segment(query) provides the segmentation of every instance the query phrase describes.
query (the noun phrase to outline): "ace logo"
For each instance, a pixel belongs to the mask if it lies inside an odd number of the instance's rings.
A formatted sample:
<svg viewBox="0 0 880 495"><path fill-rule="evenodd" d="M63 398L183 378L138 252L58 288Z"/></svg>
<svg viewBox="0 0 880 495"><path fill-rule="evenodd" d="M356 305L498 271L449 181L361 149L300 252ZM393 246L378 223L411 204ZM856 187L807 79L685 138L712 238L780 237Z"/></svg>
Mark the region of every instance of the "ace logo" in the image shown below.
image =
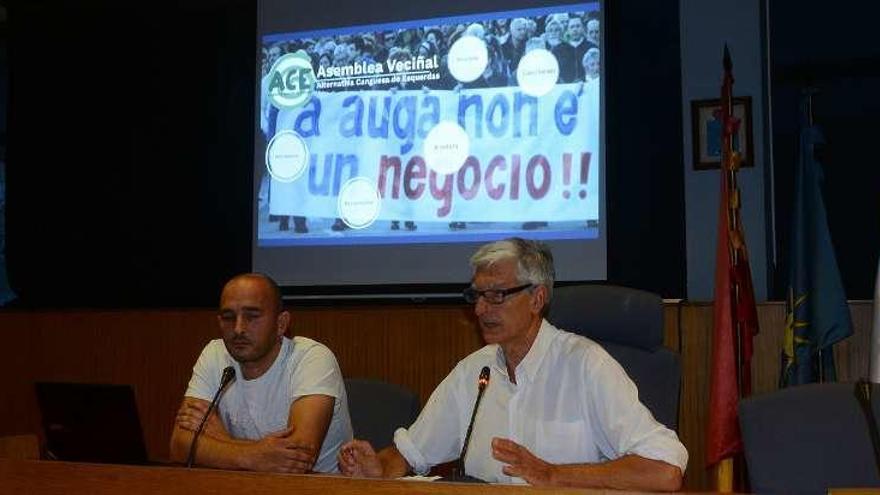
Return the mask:
<svg viewBox="0 0 880 495"><path fill-rule="evenodd" d="M285 55L279 58L271 68L269 76L268 96L273 105L280 109L295 109L306 103L311 98L316 79L309 55L302 50Z"/></svg>

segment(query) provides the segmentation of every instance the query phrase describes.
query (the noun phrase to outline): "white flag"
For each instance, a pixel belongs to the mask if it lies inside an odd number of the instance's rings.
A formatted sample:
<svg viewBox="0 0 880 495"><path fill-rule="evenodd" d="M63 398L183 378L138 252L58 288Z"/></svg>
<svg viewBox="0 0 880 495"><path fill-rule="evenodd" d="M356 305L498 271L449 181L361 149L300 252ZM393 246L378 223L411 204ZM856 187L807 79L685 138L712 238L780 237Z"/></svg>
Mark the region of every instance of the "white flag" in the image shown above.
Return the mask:
<svg viewBox="0 0 880 495"><path fill-rule="evenodd" d="M878 262L878 266L873 303L873 323L870 360L870 381L876 383L880 383L880 262Z"/></svg>

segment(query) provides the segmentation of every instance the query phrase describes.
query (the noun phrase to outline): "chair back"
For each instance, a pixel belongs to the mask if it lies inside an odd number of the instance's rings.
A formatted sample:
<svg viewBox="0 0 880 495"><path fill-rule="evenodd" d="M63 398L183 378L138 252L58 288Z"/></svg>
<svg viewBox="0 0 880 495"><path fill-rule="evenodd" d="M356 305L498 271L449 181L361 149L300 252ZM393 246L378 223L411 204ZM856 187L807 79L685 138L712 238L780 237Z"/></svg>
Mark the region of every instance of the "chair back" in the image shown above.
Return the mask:
<svg viewBox="0 0 880 495"><path fill-rule="evenodd" d="M663 347L663 320L662 299L655 293L612 285L583 284L555 288L549 319L558 328L582 335L598 342L619 362L638 388L640 401L651 411L656 420L673 430L677 429L681 380L681 367L679 354Z"/></svg>
<svg viewBox="0 0 880 495"><path fill-rule="evenodd" d="M392 444L394 431L400 427L409 427L417 418L421 408L418 396L410 390L404 387L378 380L361 378L348 378L345 382L351 420L355 438L369 441L377 451Z"/></svg>
<svg viewBox="0 0 880 495"><path fill-rule="evenodd" d="M824 383L796 386L742 400L739 409L739 416L752 492L758 493L809 493L824 494L830 488L880 487L880 479L870 438L867 419L854 394L854 383ZM872 388L872 406L875 417L880 415L880 385L874 384Z"/></svg>

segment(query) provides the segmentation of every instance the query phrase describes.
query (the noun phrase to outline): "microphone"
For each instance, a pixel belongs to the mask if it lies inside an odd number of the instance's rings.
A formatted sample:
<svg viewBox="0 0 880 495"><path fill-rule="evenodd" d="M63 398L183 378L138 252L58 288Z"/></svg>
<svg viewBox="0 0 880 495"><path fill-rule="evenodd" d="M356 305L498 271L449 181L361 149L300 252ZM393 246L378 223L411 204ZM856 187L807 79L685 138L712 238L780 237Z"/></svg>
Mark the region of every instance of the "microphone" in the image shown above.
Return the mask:
<svg viewBox="0 0 880 495"><path fill-rule="evenodd" d="M484 366L480 373L478 381L478 393L473 410L464 441L460 457L458 461L458 471L461 478L468 478L465 471L465 459L469 445L469 442L479 405L483 396L485 390L489 383L490 375L490 369L488 366Z"/></svg>
<svg viewBox="0 0 880 495"><path fill-rule="evenodd" d="M880 434L875 416L873 411L871 395L872 395L872 384L864 379L862 379L855 383L854 394L861 408L866 420L873 449L878 473L880 473Z"/></svg>
<svg viewBox="0 0 880 495"><path fill-rule="evenodd" d="M218 403L222 392L235 378L235 370L233 366L228 366L222 372L220 385L211 402L208 409L192 439L187 460L187 468L191 468L195 458L197 442L209 417Z"/></svg>

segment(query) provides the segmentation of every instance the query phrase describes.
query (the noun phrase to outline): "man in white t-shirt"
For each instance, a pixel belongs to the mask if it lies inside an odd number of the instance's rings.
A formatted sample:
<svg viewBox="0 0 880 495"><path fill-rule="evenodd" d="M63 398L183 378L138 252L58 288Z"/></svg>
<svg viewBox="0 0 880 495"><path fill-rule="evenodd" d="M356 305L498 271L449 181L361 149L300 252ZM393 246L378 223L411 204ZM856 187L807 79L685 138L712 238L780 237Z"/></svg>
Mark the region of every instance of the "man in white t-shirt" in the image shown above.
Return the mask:
<svg viewBox="0 0 880 495"><path fill-rule="evenodd" d="M488 345L463 359L435 390L414 424L407 429L401 428L394 433L394 444L376 454L367 442L356 440L343 446L339 455L340 470L347 475L373 477L400 477L411 471L423 475L433 466L459 458L478 393L478 378L485 367L490 371L490 379L474 418L464 465L466 475L490 482L650 491L679 489L689 455L675 433L658 422L638 399L637 389L618 363L596 343L584 337L557 329L544 319L549 306L555 276L551 252L543 243L514 238L485 245L470 259L474 272L470 288L465 291L465 299L473 304L483 339Z"/></svg>
<svg viewBox="0 0 880 495"><path fill-rule="evenodd" d="M180 463L187 460L193 435L207 412L211 399L220 387L223 370L230 365L235 371L235 379L224 389L218 406L208 419L195 451L195 464L219 468L298 473L337 471L336 454L341 445L353 437L343 379L333 353L324 345L304 337L285 338L291 316L283 307L279 288L269 277L259 274L245 274L232 278L223 289L218 317L222 338L208 342L193 369L193 374L177 417L171 440L171 459Z"/></svg>

